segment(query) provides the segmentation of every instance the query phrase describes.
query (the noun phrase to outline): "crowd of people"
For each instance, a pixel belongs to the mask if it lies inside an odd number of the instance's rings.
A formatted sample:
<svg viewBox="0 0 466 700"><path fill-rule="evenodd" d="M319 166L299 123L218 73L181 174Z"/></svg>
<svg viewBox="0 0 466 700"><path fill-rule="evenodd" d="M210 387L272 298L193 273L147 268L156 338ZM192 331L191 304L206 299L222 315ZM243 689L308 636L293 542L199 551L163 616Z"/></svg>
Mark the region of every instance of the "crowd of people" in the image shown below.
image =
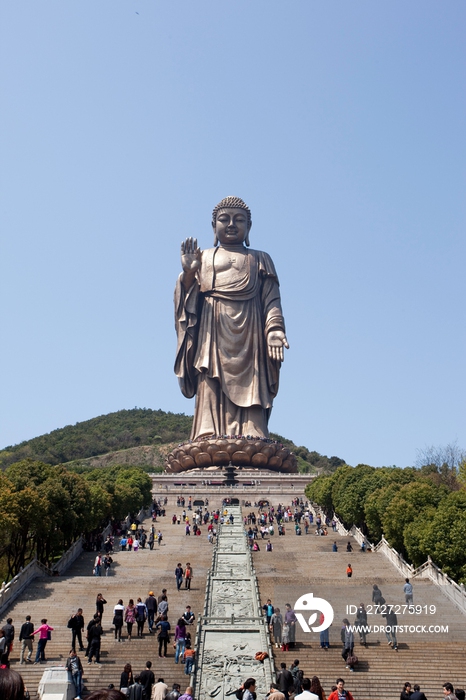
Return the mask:
<svg viewBox="0 0 466 700"><path fill-rule="evenodd" d="M167 657L170 635L174 630L174 664L184 664L184 673L190 677L195 663L195 651L192 646L191 630L196 619L189 604L176 617L176 624L169 621L169 607L167 589L163 588L158 598L151 590L144 600L140 597L130 598L126 605L120 597L113 607L111 625L115 642L130 641L135 637L143 637L146 632L157 637L159 658ZM88 665L95 664L100 665L102 638L104 634L103 619L108 601L98 592L95 603L95 611L86 625L82 607L72 613L66 625L71 634L69 654L65 664L75 686L76 700L82 700L83 661L78 652L83 653ZM27 615L19 634L19 640L21 644L20 665L30 663L41 664L46 662L45 649L54 629L44 618L37 627L31 622L31 615ZM148 660L145 670L134 676L130 663L126 664L120 678L119 690L133 700L164 700L165 694L160 695L160 685L153 691L156 685L151 668L152 663ZM6 623L0 631L0 671L9 670L10 662L9 658L15 637L15 629L12 618L8 618ZM185 582L185 589L189 590L193 573L192 565L188 562L184 570L179 564L175 572L176 581ZM36 634L38 638L35 658L33 662L33 644ZM140 692L136 687L130 694L131 685L142 686L141 695L133 695ZM171 700L178 700L179 695L171 696ZM6 697L0 693L1 700Z"/></svg>
<svg viewBox="0 0 466 700"><path fill-rule="evenodd" d="M174 683L170 691L162 678L158 678L156 683L151 662L147 661L144 669L134 676L131 664L126 664L121 674L119 689L112 683L106 688L92 692L86 696L86 700L193 700L193 688L189 685L182 694L180 684ZM29 700L30 693L24 683L22 676L14 670L7 667L0 669L0 700ZM70 651L70 655L66 662L65 666L74 677L82 673L82 667L77 655Z"/></svg>
<svg viewBox="0 0 466 700"><path fill-rule="evenodd" d="M281 663L276 683L271 684L269 693L265 696L265 700L301 700L353 700L353 696L345 687L345 681L341 678L337 678L336 683L331 688L330 693L327 698L318 676L305 677L299 666L299 660L295 659L288 670L285 662ZM237 700L257 700L256 687L256 679L248 678L236 692Z"/></svg>
<svg viewBox="0 0 466 700"><path fill-rule="evenodd" d="M191 633L196 618L189 605L171 615L167 591L164 587L157 597L152 590L145 596L136 597L124 602L121 597L112 607L111 626L115 641L128 643L147 634L156 636L158 658L167 658L169 648L174 647L173 663L183 665L184 673L189 677L195 668L196 656ZM264 501L243 516L243 523L249 547L254 550L259 541L267 540L267 550L272 537L287 524L305 529L315 522L318 535L325 528L335 527L332 520L314 513L307 502L297 498L288 506L280 504L275 507ZM100 592L96 597L95 610L86 624L81 607L72 613L67 624L71 636L69 654L65 664L74 682L77 700L81 700L82 692L83 664L100 664L104 614L109 627L108 602ZM150 660L143 669L134 670L130 663L126 663L114 687L86 696L86 700L119 700L123 697L134 700L192 700L192 688L188 687L183 695L178 685L169 690L162 677L155 679ZM305 677L296 658L288 668L283 662L275 683L265 698L272 700L353 700L342 678L338 678L327 696L317 676ZM172 525L184 524L186 537L206 526L210 542L214 540L221 526L235 521L226 504L220 509L192 508L191 498L185 511L185 498L179 497L176 505L183 508L182 514L172 516ZM274 647L288 653L295 649L298 618L290 603L284 603L283 612L268 599L262 607ZM20 664L44 663L47 642L54 629L45 619L35 625L28 614L19 632L20 650ZM340 626L341 654L346 669L352 674L357 667L358 659L354 652L356 633L362 646L366 646L367 613L362 602L358 607L354 621L344 618ZM23 700L25 691L20 675L9 669L9 657L16 634L12 618L8 618L0 633L0 699L11 697L2 693L2 681L17 688L17 695L11 695L12 700ZM111 556L119 546L120 551L137 551L145 546L144 527L136 521L121 535L118 547L112 534L102 544L102 558ZM380 614L386 618L386 635L388 645L397 652L398 644L395 632L397 622L379 587L374 583L372 590L372 603L381 607ZM194 573L192 563L174 564L174 576L177 592L190 589ZM400 700L427 700L419 685L406 682L401 692ZM255 680L249 677L236 693L237 700L256 700ZM446 700L465 700L464 691L446 682L442 688ZM406 604L413 604L414 592L412 583L407 578L402 589ZM329 649L329 629L320 632L320 647ZM353 550L349 540L345 548L348 555ZM33 646L36 637L37 643L35 657ZM95 561L94 568L105 564ZM159 509L167 504L158 503ZM324 619L321 613L320 626Z"/></svg>
<svg viewBox="0 0 466 700"><path fill-rule="evenodd" d="M288 668L285 662L281 663L276 682L271 685L265 700L353 700L353 695L345 686L345 680L340 677L336 679L335 684L330 687L330 691L327 696L318 676L306 677L300 666L300 659L295 659ZM248 678L235 693L237 700L257 700L256 685L256 679ZM403 687L400 694L400 700L428 700L419 685L406 682ZM459 688L455 689L451 683L447 682L442 685L443 700L465 700L465 691Z"/></svg>
<svg viewBox="0 0 466 700"><path fill-rule="evenodd" d="M151 661L147 661L144 669L135 675L131 664L126 664L121 672L119 690L112 683L105 689L95 691L87 695L87 700L193 700L193 688L189 685L182 695L179 683L174 683L170 691L162 676L155 680ZM345 679L338 677L327 697L318 676L305 677L296 658L288 670L285 663L281 663L276 683L272 683L264 700L339 700L353 700L353 695L345 686ZM20 674L9 668L0 668L0 699L5 700L29 700L30 695ZM257 700L256 680L250 676L238 689L235 694L236 700ZM400 700L428 700L419 685L406 682L400 694ZM442 685L443 700L465 700L465 690L455 689L451 683L447 682ZM65 667L74 675L82 673L82 667L75 653L71 652Z"/></svg>
<svg viewBox="0 0 466 700"><path fill-rule="evenodd" d="M309 533L310 526L313 522L314 517L312 512L309 508L309 504L299 499L295 499L290 506L284 506L279 503L277 507L271 506L266 502L261 502L255 506L259 509L257 515L253 510L244 516L244 523L247 534L249 548L254 551L260 551L260 547L258 543L259 536L261 540L267 539L266 551L272 551L273 547L268 538L274 536L276 532L278 536L285 536L286 532L285 524L290 523L294 523L294 529L295 535L301 536L303 527L306 534ZM317 527L320 529L321 520L319 515Z"/></svg>

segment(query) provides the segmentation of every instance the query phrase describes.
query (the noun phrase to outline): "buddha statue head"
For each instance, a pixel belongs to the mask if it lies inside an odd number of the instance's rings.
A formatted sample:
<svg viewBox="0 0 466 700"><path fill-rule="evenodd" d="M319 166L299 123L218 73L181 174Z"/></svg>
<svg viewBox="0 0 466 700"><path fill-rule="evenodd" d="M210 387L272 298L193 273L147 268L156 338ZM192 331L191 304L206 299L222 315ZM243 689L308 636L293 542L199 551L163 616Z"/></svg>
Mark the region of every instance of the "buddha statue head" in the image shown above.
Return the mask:
<svg viewBox="0 0 466 700"><path fill-rule="evenodd" d="M212 215L212 225L214 232L214 246L218 246L218 243L236 245L245 243L246 247L250 245L249 238L249 231L252 224L251 213L249 208L242 199L233 196L229 196L220 201L214 209Z"/></svg>

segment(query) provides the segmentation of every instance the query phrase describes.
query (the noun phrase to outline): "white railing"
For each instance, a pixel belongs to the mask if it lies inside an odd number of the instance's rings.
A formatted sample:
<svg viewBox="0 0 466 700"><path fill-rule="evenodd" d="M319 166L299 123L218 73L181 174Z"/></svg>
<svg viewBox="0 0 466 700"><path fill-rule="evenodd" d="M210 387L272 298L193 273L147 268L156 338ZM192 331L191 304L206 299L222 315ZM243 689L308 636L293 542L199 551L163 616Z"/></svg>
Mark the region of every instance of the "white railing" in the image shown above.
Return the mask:
<svg viewBox="0 0 466 700"><path fill-rule="evenodd" d="M36 559L31 562L23 569L8 583L3 582L0 588L0 616L29 584L34 579L39 576L47 575L51 576L56 575L62 575L77 558L81 553L83 549L83 539L81 536L50 569ZM104 540L111 531L111 523L102 531L102 536ZM143 508L136 517L141 521L145 516L145 512ZM129 515L127 520L130 520Z"/></svg>
<svg viewBox="0 0 466 700"><path fill-rule="evenodd" d="M386 540L383 535L379 543L375 545L369 542L367 538L360 529L353 525L351 529L347 531L335 513L332 518L336 521L337 530L341 535L346 536L350 535L354 537L359 544L363 542L375 552L381 552L398 570L404 577L411 578L429 578L441 591L446 596L453 602L462 613L466 614L466 592L464 584L458 584L442 571L432 560L429 555L427 562L416 568L409 564L404 559ZM319 507L314 506L310 508L315 512Z"/></svg>
<svg viewBox="0 0 466 700"><path fill-rule="evenodd" d="M81 553L83 549L83 539L81 536L64 554L60 559L60 560L53 565L51 570L53 574L62 575L66 570L78 557Z"/></svg>
<svg viewBox="0 0 466 700"><path fill-rule="evenodd" d="M38 576L46 574L50 575L50 570L35 559L23 569L8 583L3 582L0 591L0 617L13 601L27 586L34 579Z"/></svg>
<svg viewBox="0 0 466 700"><path fill-rule="evenodd" d="M428 556L428 561L423 564L413 572L413 576L417 576L423 578L428 578L435 584L440 587L442 591L462 612L466 614L466 593L464 584L458 584L447 575L436 565L432 561Z"/></svg>
<svg viewBox="0 0 466 700"><path fill-rule="evenodd" d="M401 554L398 553L385 539L382 534L382 538L378 544L374 546L371 545L374 551L380 551L398 570L405 577L412 577L416 576L416 570L412 565L405 561Z"/></svg>
<svg viewBox="0 0 466 700"><path fill-rule="evenodd" d="M143 506L135 517L131 517L129 513L125 520L125 526L126 530L129 530L132 524L136 520L142 522L150 513L150 509L145 509ZM111 531L110 524L102 534L105 538ZM107 531L110 527L110 529L107 533Z"/></svg>
<svg viewBox="0 0 466 700"><path fill-rule="evenodd" d="M297 491L298 495L302 490L300 485L295 485L290 483L289 487L283 486L261 486L260 482L254 485L248 486L244 486L241 484L231 486L202 484L192 485L158 484L153 487L152 491L154 495L162 495L158 492L164 492L171 491L183 493L192 491L204 493L221 492L223 493L229 491L243 493L259 492L266 494L281 494L288 489L292 491Z"/></svg>

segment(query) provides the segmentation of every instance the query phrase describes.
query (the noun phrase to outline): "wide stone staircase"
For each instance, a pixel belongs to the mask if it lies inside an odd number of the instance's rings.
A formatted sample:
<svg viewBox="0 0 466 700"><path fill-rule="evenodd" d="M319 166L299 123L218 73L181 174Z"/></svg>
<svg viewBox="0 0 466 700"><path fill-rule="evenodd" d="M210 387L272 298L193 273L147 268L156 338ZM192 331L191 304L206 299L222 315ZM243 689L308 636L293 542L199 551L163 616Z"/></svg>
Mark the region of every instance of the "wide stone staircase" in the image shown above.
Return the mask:
<svg viewBox="0 0 466 700"><path fill-rule="evenodd" d="M355 652L360 661L353 673L347 669L341 655L340 631L343 618L348 618L351 624L355 619L355 607L362 602L368 607L371 603L373 583L379 586L387 603L395 605L405 603L403 591L404 579L381 553L361 553L355 539L341 536L329 529L329 536L316 536L313 529L307 535L295 536L294 525L289 523L284 537L272 536L273 552L267 552L264 541L260 551L253 554L262 605L269 598L284 614L286 602L294 605L300 596L310 593L331 603L335 615L330 631L330 650L321 649L318 633L306 633L297 625L296 646L287 652L274 648L276 668L284 661L289 666L294 659L298 659L305 676L318 675L327 696L338 677L344 678L347 687L357 700L398 700L405 681L419 684L429 700L442 696L442 685L449 680L457 689L466 687L466 618L431 581L414 579L414 604L422 607L421 614L398 614L397 625L420 626L448 626L448 633L402 632L398 634L398 652L389 646L384 632L373 632L367 636L367 647L361 646L355 633ZM385 619L379 614L368 615L368 625L385 625ZM347 578L346 569L350 562L353 569L353 577ZM349 540L355 550L349 553L345 550ZM337 542L338 552L332 552L333 541ZM307 621L310 614L302 613Z"/></svg>
<svg viewBox="0 0 466 700"><path fill-rule="evenodd" d="M268 552L260 539L261 550L252 554L262 603L268 598L284 612L288 602L293 606L300 596L310 593L331 602L335 616L330 632L330 650L320 649L319 634L304 632L298 627L296 647L288 652L273 648L276 669L283 660L289 665L297 657L306 676L319 675L327 696L337 677L343 677L356 700L397 700L404 682L419 683L429 699L442 697L442 684L448 680L456 687L466 687L466 619L430 581L414 580L414 603L423 607L420 615L398 615L398 624L416 626L448 626L448 633L398 633L398 652L389 647L383 631L367 635L368 647L354 646L360 661L354 673L346 669L341 654L340 629L344 616L354 622L354 607L361 603L370 604L373 583L378 584L388 604L404 604L403 578L381 553L359 553L356 541L329 531L329 536L295 535L293 523L288 523L285 537L272 536L273 552ZM159 659L156 635L149 635L146 624L144 638L121 642L115 642L112 627L113 607L121 596L126 605L130 597L145 599L150 589L158 596L163 588L168 589L169 617L173 632L178 618L189 603L198 618L204 607L206 576L212 561L212 547L207 540L207 528L203 527L201 537L185 536L184 525L171 525L171 515L180 511L170 504L166 516L156 524L163 532L162 546L136 552L115 552L112 576L98 578L91 576L95 553L83 553L62 578L37 578L2 617L0 626L11 616L16 629L16 637L10 665L22 674L34 700L45 665L19 665L19 629L28 613L37 627L44 616L55 629L46 649L47 666L64 665L70 649L71 635L67 622L72 611L82 606L86 624L94 613L97 593L101 592L107 601L103 619L104 635L102 640L101 663L88 665L83 653L79 654L84 666L84 684L88 691L106 687L112 682L117 688L124 663L131 663L136 675L151 659L156 680L161 676L170 688L175 681L185 688L189 680L182 665L174 665L174 649L170 643L168 659ZM185 567L187 560L193 565L194 577L191 590L177 592L174 573L178 561ZM376 614L368 616L368 624L384 624L385 619ZM353 564L353 577L346 578L347 563ZM352 541L354 552L347 553L345 544ZM337 541L338 552L332 552L332 542ZM195 626L191 631L194 642Z"/></svg>
<svg viewBox="0 0 466 700"><path fill-rule="evenodd" d="M92 572L95 553L83 552L62 578L37 578L5 614L0 622L2 627L8 617L12 617L16 632L13 651L10 656L11 667L21 673L34 700L39 681L46 666L59 666L65 664L71 645L71 631L66 627L70 614L78 608L82 608L86 625L95 612L96 595L101 592L107 601L103 617L104 635L102 639L100 664L88 665L84 653L78 653L84 668L84 686L90 691L107 687L111 682L118 688L124 665L131 662L135 676L144 669L147 660L151 661L156 680L162 676L169 687L177 681L185 689L190 679L184 673L184 664L175 665L173 644L169 643L168 658L158 658L158 643L155 634L149 635L146 622L143 638L136 638L136 624L133 629L133 639L128 641L124 626L122 644L115 641L112 624L114 606L121 597L125 605L131 597L136 602L138 596L144 601L151 589L159 597L163 587L167 589L170 622L172 627L172 642L177 621L189 603L196 616L196 622L190 630L194 644L197 619L204 606L206 574L211 564L212 547L207 540L207 527L202 527L202 536L186 536L184 525L172 525L169 512L166 517L158 520L156 528L160 527L163 534L162 544L151 551L146 547L136 553L116 551L113 556L114 564L110 576L94 577ZM19 664L20 647L19 630L27 614L32 615L32 621L37 629L43 617L55 629L45 651L47 663L39 665ZM177 563L181 562L184 569L188 560L192 566L194 575L190 590L177 591L174 573ZM148 519L143 525L149 530L150 523ZM34 641L34 658L37 645Z"/></svg>

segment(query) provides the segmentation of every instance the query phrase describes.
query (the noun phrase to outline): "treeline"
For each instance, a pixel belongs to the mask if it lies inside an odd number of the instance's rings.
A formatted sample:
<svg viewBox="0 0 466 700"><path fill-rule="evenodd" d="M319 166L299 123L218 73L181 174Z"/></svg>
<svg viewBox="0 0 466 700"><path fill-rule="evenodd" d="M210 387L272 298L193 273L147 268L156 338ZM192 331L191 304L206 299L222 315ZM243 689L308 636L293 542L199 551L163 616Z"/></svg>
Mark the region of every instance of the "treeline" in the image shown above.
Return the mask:
<svg viewBox="0 0 466 700"><path fill-rule="evenodd" d="M306 489L306 496L313 502L322 506L327 514L335 512L348 529L354 524L362 530L372 542L377 543L383 534L388 542L408 561L416 566L425 562L428 556L451 577L459 582L466 583L466 559L465 555L466 529L466 490L458 480L456 470L429 464L420 469L388 467L376 468L366 465L359 465L353 468L347 465L341 466L331 475L317 477Z"/></svg>
<svg viewBox="0 0 466 700"><path fill-rule="evenodd" d="M60 464L138 446L172 442L181 442L187 439L191 429L192 417L181 414L168 413L161 410L141 409L136 408L131 410L123 410L98 417L53 431L48 434L6 448L0 451L0 468L4 468L14 462L29 458L52 464Z"/></svg>
<svg viewBox="0 0 466 700"><path fill-rule="evenodd" d="M61 466L30 460L23 460L9 466L4 472L0 472L0 566L5 580L9 580L36 556L44 565L49 566L65 552L81 534L86 534L106 525L110 518L120 520L150 504L152 499L151 491L152 483L150 477L139 467L118 466L92 470L80 475Z"/></svg>
<svg viewBox="0 0 466 700"><path fill-rule="evenodd" d="M0 468L4 469L9 465L21 460L30 459L55 465L87 459L130 448L146 446L160 446L167 443L180 443L188 440L191 430L192 416L148 409L123 410L98 417L53 431L41 436L4 449L0 451ZM297 446L290 440L272 433L271 438L278 440L291 449L297 456L299 472L308 473L331 473L339 466L345 463L343 459L321 455L302 446Z"/></svg>

